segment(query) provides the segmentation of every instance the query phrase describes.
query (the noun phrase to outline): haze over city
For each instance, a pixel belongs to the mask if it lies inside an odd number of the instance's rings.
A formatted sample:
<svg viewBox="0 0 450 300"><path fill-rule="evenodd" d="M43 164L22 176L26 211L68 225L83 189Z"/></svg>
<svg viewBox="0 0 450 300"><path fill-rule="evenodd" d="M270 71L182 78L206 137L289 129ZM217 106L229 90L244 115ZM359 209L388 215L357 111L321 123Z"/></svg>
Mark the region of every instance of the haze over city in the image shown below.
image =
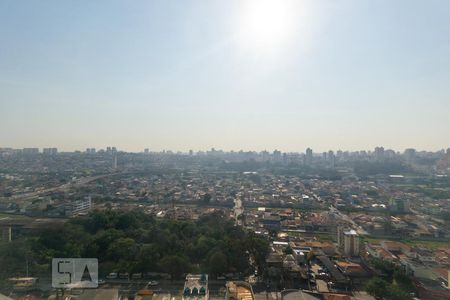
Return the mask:
<svg viewBox="0 0 450 300"><path fill-rule="evenodd" d="M450 300L450 1L440 0L150 0L44 0L34 1L0 0L0 300L421 300Z"/></svg>
<svg viewBox="0 0 450 300"><path fill-rule="evenodd" d="M135 1L131 7L127 2L47 1L43 2L0 1L0 143L2 147L57 147L61 150L82 150L88 147L103 148L110 144L129 151L172 149L185 151L211 149L304 151L308 146L318 151L372 149L379 145L401 151L409 147L433 151L448 147L450 132L450 58L450 34L449 1L269 1Z"/></svg>

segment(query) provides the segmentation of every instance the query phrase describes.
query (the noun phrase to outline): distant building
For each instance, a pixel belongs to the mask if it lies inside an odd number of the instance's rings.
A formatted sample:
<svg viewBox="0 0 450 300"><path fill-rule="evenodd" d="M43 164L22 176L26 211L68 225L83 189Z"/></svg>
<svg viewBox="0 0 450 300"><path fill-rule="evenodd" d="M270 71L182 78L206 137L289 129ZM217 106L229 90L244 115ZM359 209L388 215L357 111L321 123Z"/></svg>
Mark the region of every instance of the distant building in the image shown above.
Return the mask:
<svg viewBox="0 0 450 300"><path fill-rule="evenodd" d="M389 209L391 212L398 213L404 213L409 212L410 208L409 202L407 199L391 198L389 201Z"/></svg>
<svg viewBox="0 0 450 300"><path fill-rule="evenodd" d="M112 147L110 146L106 148L106 153L112 155L116 153L117 153L117 149L116 147Z"/></svg>
<svg viewBox="0 0 450 300"><path fill-rule="evenodd" d="M253 300L254 298L254 294L251 286L249 283L240 281L230 281L226 283L226 291L225 300Z"/></svg>
<svg viewBox="0 0 450 300"><path fill-rule="evenodd" d="M182 299L184 300L188 299L207 300L209 299L208 278L208 274L187 274L184 286Z"/></svg>
<svg viewBox="0 0 450 300"><path fill-rule="evenodd" d="M344 232L348 230L342 226L338 226L337 229L337 243L339 248L343 249L344 247Z"/></svg>
<svg viewBox="0 0 450 300"><path fill-rule="evenodd" d="M75 215L79 213L88 212L92 207L92 203L91 196L88 196L83 199L74 201L65 205L65 212L66 216L71 216Z"/></svg>
<svg viewBox="0 0 450 300"><path fill-rule="evenodd" d="M144 289L143 290L139 290L136 294L134 298L134 300L146 300L150 299L155 300L166 300L175 299L175 297L172 297L170 293L160 292L156 292L152 290ZM124 298L119 298L122 299Z"/></svg>
<svg viewBox="0 0 450 300"><path fill-rule="evenodd" d="M113 157L113 161L112 166L113 169L117 169L117 156L116 153Z"/></svg>
<svg viewBox="0 0 450 300"><path fill-rule="evenodd" d="M383 160L384 158L385 153L384 148L385 147L376 147L374 151L375 158L378 160Z"/></svg>
<svg viewBox="0 0 450 300"><path fill-rule="evenodd" d="M411 148L404 150L404 155L406 159L407 162L412 162L415 158L416 154L416 150L412 148Z"/></svg>
<svg viewBox="0 0 450 300"><path fill-rule="evenodd" d="M277 150L276 149L273 153L273 157L275 161L280 161L282 156L281 153L281 151Z"/></svg>
<svg viewBox="0 0 450 300"><path fill-rule="evenodd" d="M61 295L63 292L64 296L64 299L73 299L82 300L116 300L123 299L119 297L119 289L117 288L107 287L109 288L88 289L84 289L82 294L76 293L74 288L72 295L69 291L59 292L62 293L58 295L56 294L52 295L47 299L52 300L63 299ZM156 299L154 298L139 298L137 294L135 299L141 300L146 299Z"/></svg>
<svg viewBox="0 0 450 300"><path fill-rule="evenodd" d="M269 161L270 159L270 153L267 151L265 150L260 153L263 161Z"/></svg>
<svg viewBox="0 0 450 300"><path fill-rule="evenodd" d="M307 148L306 150L305 159L305 163L308 164L312 163L313 157L313 150L311 148Z"/></svg>
<svg viewBox="0 0 450 300"><path fill-rule="evenodd" d="M24 292L30 290L35 289L39 280L38 278L34 277L16 277L12 278L8 278L8 281L12 286L15 291L19 291Z"/></svg>
<svg viewBox="0 0 450 300"><path fill-rule="evenodd" d="M344 254L350 257L353 256L358 256L360 251L360 246L359 248L360 243L358 233L354 230L349 230L351 231L346 231L343 233L344 237Z"/></svg>
<svg viewBox="0 0 450 300"><path fill-rule="evenodd" d="M265 228L269 230L279 230L281 227L281 219L279 215L277 214L272 214L268 212L265 212L261 221L261 223L263 226Z"/></svg>
<svg viewBox="0 0 450 300"><path fill-rule="evenodd" d="M328 152L328 160L330 167L335 167L336 159L334 152L331 150L329 151Z"/></svg>
<svg viewBox="0 0 450 300"><path fill-rule="evenodd" d="M295 289L289 290L290 289L286 290L281 291L281 299L284 300L318 300L323 299L323 297L321 293L311 291L293 290Z"/></svg>
<svg viewBox="0 0 450 300"><path fill-rule="evenodd" d="M39 148L23 148L22 153L22 154L27 155L34 155L39 153Z"/></svg>
<svg viewBox="0 0 450 300"><path fill-rule="evenodd" d="M43 148L43 154L46 155L56 155L58 153L58 149L56 148Z"/></svg>

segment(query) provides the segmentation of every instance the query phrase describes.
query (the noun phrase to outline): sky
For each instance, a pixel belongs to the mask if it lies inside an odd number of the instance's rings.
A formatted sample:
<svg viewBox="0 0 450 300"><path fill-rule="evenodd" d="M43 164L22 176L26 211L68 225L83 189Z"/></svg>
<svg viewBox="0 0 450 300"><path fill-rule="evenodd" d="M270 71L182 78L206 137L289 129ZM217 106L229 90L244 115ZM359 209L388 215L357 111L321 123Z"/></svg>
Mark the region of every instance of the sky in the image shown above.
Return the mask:
<svg viewBox="0 0 450 300"><path fill-rule="evenodd" d="M444 0L341 0L176 0L116 1L112 0L40 1L0 0L0 147L57 147L61 150L83 150L88 147L102 148L113 146L126 151L159 150L168 149L178 151L215 149L234 150L275 150L302 152L309 146L315 151L372 149L376 146L401 150L411 147L428 151L450 147L450 1Z"/></svg>

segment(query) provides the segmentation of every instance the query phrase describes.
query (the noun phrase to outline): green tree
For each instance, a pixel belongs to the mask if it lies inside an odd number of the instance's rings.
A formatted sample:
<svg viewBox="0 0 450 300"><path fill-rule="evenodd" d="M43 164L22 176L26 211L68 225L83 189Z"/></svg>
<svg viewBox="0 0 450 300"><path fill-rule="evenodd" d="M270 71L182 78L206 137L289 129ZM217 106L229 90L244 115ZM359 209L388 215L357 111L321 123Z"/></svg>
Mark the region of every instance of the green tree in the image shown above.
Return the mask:
<svg viewBox="0 0 450 300"><path fill-rule="evenodd" d="M409 293L397 286L391 284L388 288L388 299L391 300L407 300L412 298L409 294Z"/></svg>
<svg viewBox="0 0 450 300"><path fill-rule="evenodd" d="M9 243L0 241L0 278L4 278L16 276L24 276L26 271L26 260L31 258L30 251L28 245L22 240L14 240Z"/></svg>
<svg viewBox="0 0 450 300"><path fill-rule="evenodd" d="M107 257L108 255L109 260L116 261L120 260L121 259L125 260L134 261L135 257L137 253L137 247L136 243L133 239L129 238L119 238L109 245L107 252Z"/></svg>
<svg viewBox="0 0 450 300"><path fill-rule="evenodd" d="M108 249L113 242L125 236L123 232L115 229L108 229L106 230L101 230L97 232L93 237L92 235L92 241L86 246L85 251L86 257L98 257L101 261L106 257Z"/></svg>
<svg viewBox="0 0 450 300"><path fill-rule="evenodd" d="M396 266L391 262L377 258L373 258L370 262L371 265L376 269L381 271L391 279L394 274L394 273Z"/></svg>
<svg viewBox="0 0 450 300"><path fill-rule="evenodd" d="M219 250L220 251L215 251L210 257L208 261L209 265L209 269L211 274L216 275L222 274L227 272L228 270L227 258L225 254L221 251Z"/></svg>
<svg viewBox="0 0 450 300"><path fill-rule="evenodd" d="M385 299L389 296L389 292L388 287L389 287L389 283L382 279L378 277L374 277L367 283L366 288L367 293L368 293L377 299Z"/></svg>
<svg viewBox="0 0 450 300"><path fill-rule="evenodd" d="M166 272L170 274L172 279L179 278L181 275L190 271L191 267L187 259L184 257L177 255L171 255L163 257L160 261L160 267L161 271Z"/></svg>
<svg viewBox="0 0 450 300"><path fill-rule="evenodd" d="M399 286L392 284L390 284L386 281L380 278L376 277L369 281L366 287L366 291L377 299L390 300L407 300L412 298L409 293L409 292L403 289Z"/></svg>
<svg viewBox="0 0 450 300"><path fill-rule="evenodd" d="M116 228L119 229L126 230L132 228L137 228L139 224L138 219L137 219L135 214L131 212L128 213L119 215L117 219Z"/></svg>
<svg viewBox="0 0 450 300"><path fill-rule="evenodd" d="M140 263L137 265L137 272L145 272L152 271L156 270L157 266L157 262L159 261L160 257L160 255L158 251L157 252L157 247L153 244L145 244L140 247L136 260L136 261Z"/></svg>
<svg viewBox="0 0 450 300"><path fill-rule="evenodd" d="M254 260L259 270L263 270L265 266L265 261L267 256L269 252L269 243L267 239L263 237L259 236L252 232L248 235L247 242L247 248Z"/></svg>

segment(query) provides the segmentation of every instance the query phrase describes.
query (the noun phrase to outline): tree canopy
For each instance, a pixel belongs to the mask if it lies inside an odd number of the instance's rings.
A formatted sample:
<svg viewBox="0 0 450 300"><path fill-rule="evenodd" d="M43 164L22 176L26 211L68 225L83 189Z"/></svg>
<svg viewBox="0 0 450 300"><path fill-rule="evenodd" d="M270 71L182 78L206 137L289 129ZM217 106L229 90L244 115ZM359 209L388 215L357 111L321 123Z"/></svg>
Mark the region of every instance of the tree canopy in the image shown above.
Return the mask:
<svg viewBox="0 0 450 300"><path fill-rule="evenodd" d="M237 226L221 213L206 215L195 221L180 221L164 219L156 219L140 211L122 212L108 210L92 212L89 216L72 219L59 228L50 228L35 236L29 235L25 239L30 259L33 263L30 270L41 270L46 267L50 269L52 257L86 257L99 258L99 271L102 276L110 272L164 272L176 277L188 272L209 272L217 275L229 272L241 272L248 275L253 271L253 267L259 267L263 264L268 251L268 241L264 238ZM9 248L3 250L5 264L8 264L8 258L15 255ZM255 261L257 266L251 266L249 261ZM17 261L12 258L11 262Z"/></svg>

